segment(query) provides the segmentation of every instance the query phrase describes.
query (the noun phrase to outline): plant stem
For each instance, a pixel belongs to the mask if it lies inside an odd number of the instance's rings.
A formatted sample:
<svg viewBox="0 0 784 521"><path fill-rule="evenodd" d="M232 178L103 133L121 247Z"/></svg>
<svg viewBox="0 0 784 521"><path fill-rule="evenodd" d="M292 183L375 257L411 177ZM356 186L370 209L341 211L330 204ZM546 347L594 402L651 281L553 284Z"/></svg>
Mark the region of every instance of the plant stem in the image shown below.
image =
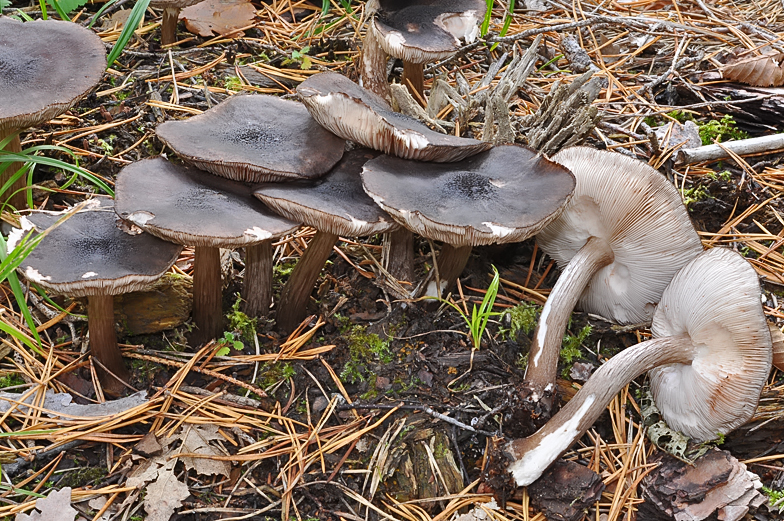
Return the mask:
<svg viewBox="0 0 784 521"><path fill-rule="evenodd" d="M614 261L614 255L609 245L605 240L591 236L586 243L571 260L559 278L551 292L544 307L532 341L525 377L525 382L538 392L550 386L554 386L557 374L557 368L562 340L571 314L585 288L598 270Z"/></svg>
<svg viewBox="0 0 784 521"><path fill-rule="evenodd" d="M531 436L510 442L505 449L512 462L508 469L513 475L518 486L526 486L538 479L547 467L565 452L573 442L580 438L590 426L594 424L607 405L628 382L656 366L667 364L691 364L697 349L686 335L653 339L630 347L614 356L600 367L573 398L543 427Z"/></svg>
<svg viewBox="0 0 784 521"><path fill-rule="evenodd" d="M282 291L276 318L277 324L280 330L288 332L293 331L306 316L306 309L317 278L329 257L338 238L336 235L318 230L294 268L288 281Z"/></svg>
<svg viewBox="0 0 784 521"><path fill-rule="evenodd" d="M194 336L195 343L200 344L221 337L223 329L222 322L223 317L222 310L222 303L220 257L220 250L216 247L195 247L193 282L193 319L198 331Z"/></svg>
<svg viewBox="0 0 784 521"><path fill-rule="evenodd" d="M272 260L273 252L271 238L256 245L246 247L245 272L243 288L244 312L250 317L262 317L268 314L272 298L272 275L273 271Z"/></svg>
<svg viewBox="0 0 784 521"><path fill-rule="evenodd" d="M18 210L26 208L26 201L25 192L23 189L26 185L26 181L25 176L21 176L11 187L5 194L0 194L0 197L4 202L8 195L13 194L8 201L8 204ZM14 129L8 131L0 131L0 142L15 133L16 135L5 148L5 151L19 154L22 150L18 130ZM8 165L0 177L0 186L4 185L24 164L15 162Z"/></svg>
<svg viewBox="0 0 784 521"><path fill-rule="evenodd" d="M122 356L117 344L113 306L113 297L109 295L90 295L88 299L88 326L90 342L90 348L94 357L104 366L116 376L128 382L130 375L123 361ZM96 367L101 384L109 392L116 395L122 393L124 389L124 385L99 367Z"/></svg>

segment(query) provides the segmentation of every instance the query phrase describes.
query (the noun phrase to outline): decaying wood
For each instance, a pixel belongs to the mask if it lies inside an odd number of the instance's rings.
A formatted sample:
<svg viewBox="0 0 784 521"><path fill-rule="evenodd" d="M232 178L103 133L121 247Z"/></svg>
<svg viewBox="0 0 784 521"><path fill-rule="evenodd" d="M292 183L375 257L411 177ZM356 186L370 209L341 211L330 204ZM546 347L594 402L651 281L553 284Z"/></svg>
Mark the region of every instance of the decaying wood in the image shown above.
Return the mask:
<svg viewBox="0 0 784 521"><path fill-rule="evenodd" d="M528 492L533 506L544 513L548 520L573 521L578 521L584 518L587 508L600 499L605 486L600 476L589 468L572 461L559 461L549 468L540 479L528 487Z"/></svg>
<svg viewBox="0 0 784 521"><path fill-rule="evenodd" d="M695 148L680 149L677 154L676 162L680 165L694 164L706 161L710 161L727 158L736 155L742 156L751 154L768 153L784 149L784 134L776 134L765 136L703 146Z"/></svg>
<svg viewBox="0 0 784 521"><path fill-rule="evenodd" d="M600 78L591 78L594 71L588 71L568 85L560 83L554 85L536 113L520 120L519 131L527 145L545 154L550 155L565 147L578 144L592 131L601 117L597 107L592 104L601 89L604 80Z"/></svg>
<svg viewBox="0 0 784 521"><path fill-rule="evenodd" d="M124 334L129 335L149 334L175 328L183 324L191 315L193 285L191 278L171 274L167 274L146 290L115 296L114 303L115 320L120 326Z"/></svg>

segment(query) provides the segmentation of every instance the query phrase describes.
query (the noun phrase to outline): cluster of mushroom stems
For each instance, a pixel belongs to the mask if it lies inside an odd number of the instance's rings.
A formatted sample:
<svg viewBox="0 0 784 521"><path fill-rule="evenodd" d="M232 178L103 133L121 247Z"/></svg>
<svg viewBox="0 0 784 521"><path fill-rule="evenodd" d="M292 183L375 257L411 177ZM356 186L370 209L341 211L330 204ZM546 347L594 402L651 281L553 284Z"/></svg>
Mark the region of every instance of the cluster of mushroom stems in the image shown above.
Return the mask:
<svg viewBox="0 0 784 521"><path fill-rule="evenodd" d="M127 165L117 177L115 202L83 209L51 232L20 268L27 277L47 289L75 296L90 296L90 341L103 370L101 382L118 394L128 380L114 332L110 295L138 289L171 268L183 245L195 246L193 319L201 342L221 336L223 324L219 248L246 248L243 294L247 314L264 317L272 305L272 241L305 224L318 230L284 287L275 313L279 328L290 332L305 316L313 287L338 238L386 234L392 236L393 275L413 284L413 234L444 243L437 264L441 273L430 292L438 298L448 291L463 269L473 246L517 242L536 235L540 247L564 269L543 310L533 340L521 396L524 407L545 411L544 420L556 409L555 382L560 344L575 306L620 324L652 323L653 339L623 351L601 366L576 396L537 431L500 447L518 486L530 484L592 424L620 387L649 370L656 402L669 424L699 441L728 432L750 418L770 368L773 346L760 301L760 289L753 268L737 254L725 249L704 251L676 189L658 172L644 163L614 153L582 147L566 149L549 159L524 146L493 146L481 141L437 133L418 121L394 112L385 98L387 56L409 49L416 35L404 34L393 23L407 27L432 15L436 5L428 2L423 11L393 11L372 20L362 62L364 88L336 73L317 73L296 88L301 103L262 95L235 96L194 118L160 124L156 134L185 165L159 157ZM470 39L484 13L484 1L461 0L455 13L422 23L438 28L447 48L460 38ZM454 49L404 58L420 67L408 66L406 76L415 92L421 92L421 62L447 57ZM50 261L59 247L79 252L80 262L67 274ZM30 216L31 222L40 232L57 223L59 215ZM0 119L0 138L25 126ZM709 395L708 382L721 379L724 395ZM147 233L129 232L119 221L129 221ZM53 112L41 111L31 126L53 117ZM0 18L0 31L18 27ZM346 140L356 145L346 153Z"/></svg>

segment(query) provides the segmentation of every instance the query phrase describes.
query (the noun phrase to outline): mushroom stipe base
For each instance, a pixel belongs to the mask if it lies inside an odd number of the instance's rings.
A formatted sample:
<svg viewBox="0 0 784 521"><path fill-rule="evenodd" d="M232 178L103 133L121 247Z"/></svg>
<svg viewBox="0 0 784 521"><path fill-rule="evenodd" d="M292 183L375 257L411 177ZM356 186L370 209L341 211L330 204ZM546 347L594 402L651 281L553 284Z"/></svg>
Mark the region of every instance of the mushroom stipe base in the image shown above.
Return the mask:
<svg viewBox="0 0 784 521"><path fill-rule="evenodd" d="M104 390L113 395L121 395L125 387L117 378L126 382L130 382L130 374L123 361L121 353L117 344L117 339L115 329L113 295L90 295L88 299L88 326L90 341L90 348L95 359L101 360L106 369L114 375L108 374L97 364L96 370Z"/></svg>
<svg viewBox="0 0 784 521"><path fill-rule="evenodd" d="M193 339L198 344L221 337L223 332L222 296L221 291L220 249L216 247L195 247L193 285L193 317L198 329L195 333Z"/></svg>
<svg viewBox="0 0 784 521"><path fill-rule="evenodd" d="M269 312L272 299L273 250L272 245L272 240L267 240L255 245L246 247L245 272L242 296L244 301L244 312L250 317L265 317Z"/></svg>

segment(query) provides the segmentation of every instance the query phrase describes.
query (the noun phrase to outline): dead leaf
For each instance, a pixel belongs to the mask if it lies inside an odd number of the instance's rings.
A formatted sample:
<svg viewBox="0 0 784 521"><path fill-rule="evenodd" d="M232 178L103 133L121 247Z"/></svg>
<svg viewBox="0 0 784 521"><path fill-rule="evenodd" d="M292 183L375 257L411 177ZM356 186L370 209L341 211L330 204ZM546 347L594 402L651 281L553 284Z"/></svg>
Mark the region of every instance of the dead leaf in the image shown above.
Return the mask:
<svg viewBox="0 0 784 521"><path fill-rule="evenodd" d="M176 478L172 464L172 468L164 467L159 469L157 479L147 487L144 508L148 515L146 521L169 521L176 509L180 508L183 502L190 494L187 486Z"/></svg>
<svg viewBox="0 0 784 521"><path fill-rule="evenodd" d="M53 491L45 498L36 499L35 510L28 514L21 513L16 516L15 521L73 521L78 512L71 505L71 487L66 487L57 491Z"/></svg>
<svg viewBox="0 0 784 521"><path fill-rule="evenodd" d="M185 427L178 437L182 440L182 444L179 450L180 453L188 453L210 455L223 455L215 448L209 442L213 440L219 440L224 438L218 433L218 426L214 425L200 425L198 426L189 426ZM182 460L188 469L195 469L198 474L206 476L213 475L221 475L228 477L231 471L231 465L229 462L209 459L205 458L195 458L183 457L179 459Z"/></svg>
<svg viewBox="0 0 784 521"><path fill-rule="evenodd" d="M720 69L722 77L754 86L780 86L784 84L784 67L782 63L784 60L784 53L770 53L743 59L734 62L726 65Z"/></svg>
<svg viewBox="0 0 784 521"><path fill-rule="evenodd" d="M180 19L184 21L187 30L203 37L209 37L215 34L226 36L236 32L240 29L248 26L254 23L256 10L248 0L207 0L181 10Z"/></svg>

